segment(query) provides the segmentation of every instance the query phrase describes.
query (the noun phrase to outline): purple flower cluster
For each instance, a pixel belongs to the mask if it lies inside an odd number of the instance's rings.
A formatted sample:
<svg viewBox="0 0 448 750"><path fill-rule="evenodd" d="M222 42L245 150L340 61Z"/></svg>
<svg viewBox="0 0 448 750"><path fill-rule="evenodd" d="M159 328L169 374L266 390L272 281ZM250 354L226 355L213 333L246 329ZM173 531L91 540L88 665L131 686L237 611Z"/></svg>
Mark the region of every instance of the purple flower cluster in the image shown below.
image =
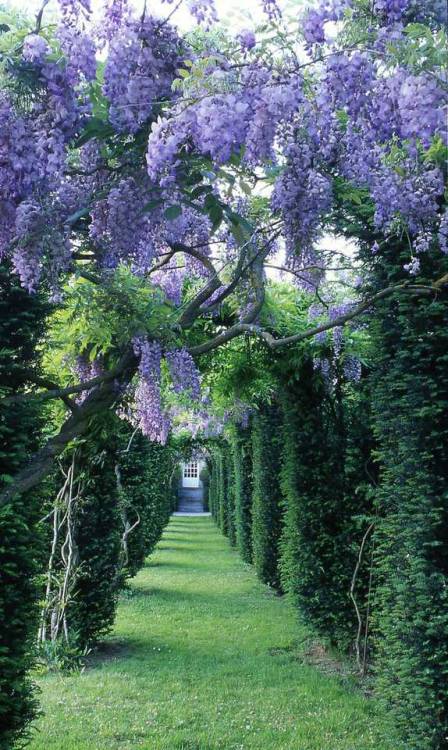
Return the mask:
<svg viewBox="0 0 448 750"><path fill-rule="evenodd" d="M351 311L354 303L351 301L345 301L331 306L329 312L329 319L333 322L341 316L345 315ZM334 354L337 358L341 352L343 337L343 330L342 326L336 326L332 329L333 341L333 348Z"/></svg>
<svg viewBox="0 0 448 750"><path fill-rule="evenodd" d="M81 16L90 14L91 10L91 5L90 0L58 0L58 2L61 12L63 18L66 23L72 23L78 20Z"/></svg>
<svg viewBox="0 0 448 750"><path fill-rule="evenodd" d="M383 18L389 23L401 20L403 16L410 6L410 0L374 0L373 7L374 13Z"/></svg>
<svg viewBox="0 0 448 750"><path fill-rule="evenodd" d="M356 357L349 355L344 357L343 369L345 378L350 381L359 381L361 378L362 370L362 366L360 360Z"/></svg>
<svg viewBox="0 0 448 750"><path fill-rule="evenodd" d="M331 55L326 62L324 80L320 93L320 104L330 104L335 110L344 109L351 117L355 118L364 113L369 105L372 87L375 77L375 70L374 66L365 53L355 52L351 55L339 54Z"/></svg>
<svg viewBox="0 0 448 750"><path fill-rule="evenodd" d="M351 6L353 0L322 0L316 8L311 8L304 16L302 20L303 25L302 30L303 35L307 44L311 47L316 44L321 44L326 41L325 28L325 24L330 21L337 21L342 18L346 9Z"/></svg>
<svg viewBox="0 0 448 750"><path fill-rule="evenodd" d="M386 165L381 165L371 174L370 183L371 193L376 206L375 217L375 223L377 227L383 229L386 233L392 231L397 220L404 221L413 235L419 233L425 224L431 224L437 215L439 197L442 195L444 187L443 175L440 169L436 168L428 169L419 168L409 161L396 170Z"/></svg>
<svg viewBox="0 0 448 750"><path fill-rule="evenodd" d="M272 198L272 205L274 209L282 214L285 227L286 250L291 256L298 255L306 257L320 233L321 220L330 207L332 199L332 186L329 178L314 168L313 150L305 143L291 143L288 147L286 152L287 160L285 169L276 182Z"/></svg>
<svg viewBox="0 0 448 750"><path fill-rule="evenodd" d="M250 50L255 47L256 43L256 37L253 31L249 29L244 29L237 35L237 39L241 45L242 51L246 52Z"/></svg>
<svg viewBox="0 0 448 750"><path fill-rule="evenodd" d="M139 426L143 434L147 436L151 441L158 442L165 444L168 437L170 426L169 420L163 409L161 397L161 361L162 353L160 343L153 341L149 341L142 337L136 337L133 341L135 354L139 357L139 374L140 378L135 393L135 408Z"/></svg>
<svg viewBox="0 0 448 750"><path fill-rule="evenodd" d="M104 371L102 358L98 357L91 361L84 355L80 355L75 359L74 371L81 383L86 382L95 377L102 375ZM81 404L86 398L89 395L90 391L83 391L75 399L77 404Z"/></svg>
<svg viewBox="0 0 448 750"><path fill-rule="evenodd" d="M57 30L56 35L65 58L66 64L65 70L68 81L74 86L84 81L91 81L95 79L96 75L96 50L94 42L87 33L73 25L62 23Z"/></svg>
<svg viewBox="0 0 448 750"><path fill-rule="evenodd" d="M42 176L37 148L37 140L34 135L30 121L19 115L15 112L11 102L5 95L0 95L0 203L3 207L8 203L13 209L17 201L28 196L40 181Z"/></svg>
<svg viewBox="0 0 448 750"><path fill-rule="evenodd" d="M406 68L397 66L386 74L382 63L369 53L338 53L331 54L326 61L316 95L319 110L315 122L315 141L319 148L319 155L338 162L341 173L356 185L368 188L375 205L375 225L388 234L404 224L412 235L428 230L437 220L438 206L443 190L442 172L419 157L420 148L428 148L436 137L446 142L447 95L435 77L425 73L415 75ZM346 118L343 128L334 115L342 113ZM308 118L307 131L312 133ZM397 146L401 155L397 161ZM392 148L396 154L391 157Z"/></svg>
<svg viewBox="0 0 448 750"><path fill-rule="evenodd" d="M154 384L142 379L140 379L135 392L135 409L139 427L144 435L148 437L152 442L166 443L168 438L170 427L170 422L162 408L159 388Z"/></svg>
<svg viewBox="0 0 448 750"><path fill-rule="evenodd" d="M213 82L221 92L214 94L199 91L196 101L186 108L183 102L169 119L161 119L153 125L148 141L147 158L148 172L151 178L166 186L174 182L180 149L188 142L192 144L198 152L210 157L219 166L244 149L246 162L253 165L262 163L265 159L274 157L273 146L277 134L282 125L290 120L299 103L303 98L301 77L293 75L283 82L265 66L254 64L246 67L241 76L240 86L236 86L234 74L220 70L214 71Z"/></svg>
<svg viewBox="0 0 448 750"><path fill-rule="evenodd" d="M170 96L172 83L176 75L176 70L180 63L180 40L169 24L163 24L150 17L143 22L129 22L121 27L120 31L112 38L104 73L103 92L110 104L110 121L118 131L134 133L148 120L155 107Z"/></svg>
<svg viewBox="0 0 448 750"><path fill-rule="evenodd" d="M165 353L165 358L167 362L173 384L173 388L176 393L185 394L193 401L199 401L201 393L199 373L192 357L184 347L180 349L170 350Z"/></svg>
<svg viewBox="0 0 448 750"><path fill-rule="evenodd" d="M112 40L122 27L128 24L131 16L129 4L128 0L107 0L103 7L102 17L96 29L96 36L99 40L101 45L105 42Z"/></svg>
<svg viewBox="0 0 448 750"><path fill-rule="evenodd" d="M184 269L178 269L174 268L167 272L162 270L156 272L151 276L152 282L158 286L163 291L167 298L173 305L178 306L181 304L183 287L185 276Z"/></svg>
<svg viewBox="0 0 448 750"><path fill-rule="evenodd" d="M44 59L50 50L47 41L42 37L34 33L25 37L22 54L24 60L34 63L42 63Z"/></svg>
<svg viewBox="0 0 448 750"><path fill-rule="evenodd" d="M282 16L277 0L261 0L263 10L268 19L272 22L278 20Z"/></svg>
<svg viewBox="0 0 448 750"><path fill-rule="evenodd" d="M124 178L119 181L117 185L110 190L106 198L96 202L92 210L89 233L96 246L102 251L102 264L107 268L115 268L121 260L132 260L137 271L144 271L148 269L155 255L155 249L152 235L153 227L148 214L143 212L143 208L145 201L145 191L138 187L133 178Z"/></svg>
<svg viewBox="0 0 448 750"><path fill-rule="evenodd" d="M42 238L44 224L41 207L32 201L24 201L18 206L15 217L15 232L18 242L14 250L12 257L13 266L20 279L22 286L30 292L35 292L40 279L42 268L43 243Z"/></svg>
<svg viewBox="0 0 448 750"><path fill-rule="evenodd" d="M197 23L202 25L206 28L211 27L218 19L218 15L216 9L214 0L188 0L188 9L192 16L196 19Z"/></svg>
<svg viewBox="0 0 448 750"><path fill-rule="evenodd" d="M413 257L409 263L405 264L404 265L404 270L408 272L410 275L415 276L420 272L420 262L419 258Z"/></svg>
<svg viewBox="0 0 448 750"><path fill-rule="evenodd" d="M440 222L438 233L438 237L439 243L440 248L443 253L448 254L448 212L445 211Z"/></svg>
<svg viewBox="0 0 448 750"><path fill-rule="evenodd" d="M448 114L448 96L433 76L428 73L424 73L417 76L406 74L400 89L397 102L401 120L400 136L404 139L409 139L413 141L420 140L424 146L428 147L435 135L440 136L448 145L448 130L447 126Z"/></svg>
<svg viewBox="0 0 448 750"><path fill-rule="evenodd" d="M59 180L66 164L68 146L71 140L82 124L86 111L85 105L78 97L73 85L73 81L67 70L52 62L47 62L40 69L42 82L46 90L46 97L42 100L37 100L33 110L33 129L36 134L37 148L42 167L47 177L54 180L56 185Z"/></svg>

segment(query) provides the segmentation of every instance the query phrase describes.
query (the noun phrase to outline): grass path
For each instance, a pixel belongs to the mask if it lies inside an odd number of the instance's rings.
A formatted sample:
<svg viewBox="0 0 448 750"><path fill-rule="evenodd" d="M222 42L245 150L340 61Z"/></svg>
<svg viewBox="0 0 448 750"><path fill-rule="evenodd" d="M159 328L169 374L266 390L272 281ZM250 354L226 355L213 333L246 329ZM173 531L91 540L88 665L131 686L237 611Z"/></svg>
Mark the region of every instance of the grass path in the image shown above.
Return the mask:
<svg viewBox="0 0 448 750"><path fill-rule="evenodd" d="M275 596L256 580L252 570L241 562L207 518L176 517L170 522L157 551L133 582L120 604L116 626L103 655L97 656L83 673L63 676L52 674L39 678L44 716L39 722L30 750L290 750L392 750L392 746L381 741L374 702L367 700L336 677L326 676L301 661L299 642L306 637L287 601Z"/></svg>

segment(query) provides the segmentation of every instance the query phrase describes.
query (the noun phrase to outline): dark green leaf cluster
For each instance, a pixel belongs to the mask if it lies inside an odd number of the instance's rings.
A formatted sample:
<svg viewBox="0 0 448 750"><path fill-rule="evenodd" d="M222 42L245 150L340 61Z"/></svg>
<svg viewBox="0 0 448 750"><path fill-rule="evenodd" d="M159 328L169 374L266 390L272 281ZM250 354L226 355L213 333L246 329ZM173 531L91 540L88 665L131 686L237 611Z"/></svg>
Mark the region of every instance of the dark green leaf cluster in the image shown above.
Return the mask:
<svg viewBox="0 0 448 750"><path fill-rule="evenodd" d="M36 576L39 571L38 552L41 541L34 527L39 516L42 501L38 493L29 493L27 497L18 497L7 507L0 510L0 749L9 750L14 742L26 736L28 724L35 714L36 706L31 682L27 674L32 662L32 646L37 628L37 597ZM31 296L22 289L4 262L0 267L0 396L6 396L28 385L30 372L37 373L38 361L35 348L40 337L47 308L39 296ZM37 448L42 416L41 411L36 404L22 402L7 406L0 406L0 487L5 486L18 468L22 467L32 452Z"/></svg>
<svg viewBox="0 0 448 750"><path fill-rule="evenodd" d="M374 329L380 361L373 377L373 409L380 477L376 497L378 520L375 555L376 592L373 611L376 649L376 669L378 693L392 713L398 737L407 750L433 750L445 747L448 732L448 453L448 303L446 291L435 296L415 298L408 297L381 304ZM426 257L422 259L422 272L439 278L448 271L447 257ZM385 273L396 280L402 274L396 247L391 246ZM378 270L375 279L378 284L384 281Z"/></svg>

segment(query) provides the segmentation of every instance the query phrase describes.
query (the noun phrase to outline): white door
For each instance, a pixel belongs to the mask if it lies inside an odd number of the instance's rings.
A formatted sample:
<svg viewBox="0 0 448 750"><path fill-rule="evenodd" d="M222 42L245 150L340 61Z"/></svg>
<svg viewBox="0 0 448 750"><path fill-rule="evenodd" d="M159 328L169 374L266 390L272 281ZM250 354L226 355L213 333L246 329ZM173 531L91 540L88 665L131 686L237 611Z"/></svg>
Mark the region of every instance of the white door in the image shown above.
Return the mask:
<svg viewBox="0 0 448 750"><path fill-rule="evenodd" d="M183 479L182 483L183 487L199 488L199 467L197 461L192 461L183 465Z"/></svg>

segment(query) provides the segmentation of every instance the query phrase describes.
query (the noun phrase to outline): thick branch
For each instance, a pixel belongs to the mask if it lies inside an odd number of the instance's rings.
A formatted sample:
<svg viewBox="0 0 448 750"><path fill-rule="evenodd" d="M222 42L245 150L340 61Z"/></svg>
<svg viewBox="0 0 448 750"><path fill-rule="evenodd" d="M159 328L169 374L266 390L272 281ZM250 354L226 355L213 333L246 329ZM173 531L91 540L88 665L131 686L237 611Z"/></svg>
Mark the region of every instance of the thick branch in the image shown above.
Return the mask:
<svg viewBox="0 0 448 750"><path fill-rule="evenodd" d="M210 273L210 277L205 285L194 297L188 304L182 314L179 320L179 324L183 329L192 324L200 312L201 305L207 301L211 296L221 285L219 274L212 262L205 256L193 248L179 244L175 246L176 252L181 251L194 257L200 261Z"/></svg>
<svg viewBox="0 0 448 750"><path fill-rule="evenodd" d="M403 284L397 285L384 289L356 306L349 312L324 323L297 334L279 339L274 338L269 332L256 325L248 324L244 321L238 323L202 344L190 347L189 352L194 356L208 352L240 335L246 334L259 337L265 341L272 350L291 344L299 343L320 333L343 325L362 314L379 301L397 292L408 291L427 294L437 290L436 283L432 287L412 286L410 282L404 282Z"/></svg>
<svg viewBox="0 0 448 750"><path fill-rule="evenodd" d="M43 391L22 393L16 394L0 399L0 405L8 405L33 398L43 401L59 398L64 400L67 395L84 392L104 383L119 377L122 371L120 366L111 371L72 386L63 387L59 387L51 381L37 376L32 373L29 373L28 379L40 386L47 388L47 390Z"/></svg>
<svg viewBox="0 0 448 750"><path fill-rule="evenodd" d="M37 385L47 389L47 392L53 390L58 390L59 386L52 381L46 378L41 377L31 372L27 372L26 375L27 379ZM64 403L72 411L76 411L77 406L68 396L68 394L60 393L59 396ZM2 400L0 400L0 405L5 402ZM8 398L4 400L8 402ZM27 394L19 394L22 395L29 395Z"/></svg>
<svg viewBox="0 0 448 750"><path fill-rule="evenodd" d="M34 455L28 464L16 475L11 484L6 487L0 494L0 507L9 503L16 495L24 493L36 486L50 471L56 457L60 455L68 443L75 438L83 435L88 431L91 418L95 415L112 407L121 388L130 382L136 370L137 360L132 350L128 350L123 356L113 375L106 380L103 377L101 386L95 389L67 420L62 426L59 433L52 438Z"/></svg>

